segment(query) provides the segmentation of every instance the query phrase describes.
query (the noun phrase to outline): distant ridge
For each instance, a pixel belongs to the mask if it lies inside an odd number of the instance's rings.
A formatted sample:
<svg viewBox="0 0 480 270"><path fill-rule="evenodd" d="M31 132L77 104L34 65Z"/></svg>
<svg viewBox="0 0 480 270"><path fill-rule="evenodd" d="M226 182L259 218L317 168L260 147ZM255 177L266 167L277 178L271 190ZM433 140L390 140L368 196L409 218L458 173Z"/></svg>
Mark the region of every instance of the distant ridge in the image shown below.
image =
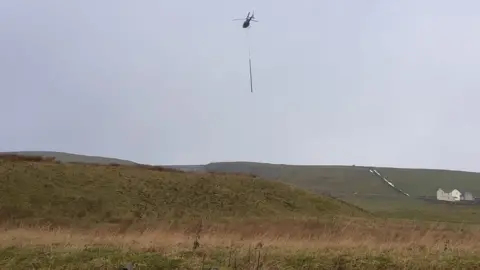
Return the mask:
<svg viewBox="0 0 480 270"><path fill-rule="evenodd" d="M58 161L66 163L72 162L75 163L84 163L107 164L111 164L113 163L121 165L133 165L138 164L132 161L114 158L110 158L97 156L92 156L76 154L68 153L64 152L48 151L17 151L15 152L1 152L0 154L13 154L27 156L33 156L54 157Z"/></svg>

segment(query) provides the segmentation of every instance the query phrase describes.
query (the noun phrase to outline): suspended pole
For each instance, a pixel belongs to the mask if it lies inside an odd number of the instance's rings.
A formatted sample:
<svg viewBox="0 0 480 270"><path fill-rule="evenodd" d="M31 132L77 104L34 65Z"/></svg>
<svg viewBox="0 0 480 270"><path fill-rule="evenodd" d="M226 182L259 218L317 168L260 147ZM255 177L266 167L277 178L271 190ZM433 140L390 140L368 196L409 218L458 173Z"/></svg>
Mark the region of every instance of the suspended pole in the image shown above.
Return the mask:
<svg viewBox="0 0 480 270"><path fill-rule="evenodd" d="M250 83L251 93L253 93L253 83L252 72L251 55L251 49L249 35L249 31L247 28L247 39L248 47L249 65L249 69Z"/></svg>
<svg viewBox="0 0 480 270"><path fill-rule="evenodd" d="M251 59L249 59L250 76L250 85L251 91L253 94L253 85L252 74L251 63Z"/></svg>
<svg viewBox="0 0 480 270"><path fill-rule="evenodd" d="M253 94L253 86L252 71L251 59L250 46L249 47L249 65L250 81L250 85L251 91Z"/></svg>

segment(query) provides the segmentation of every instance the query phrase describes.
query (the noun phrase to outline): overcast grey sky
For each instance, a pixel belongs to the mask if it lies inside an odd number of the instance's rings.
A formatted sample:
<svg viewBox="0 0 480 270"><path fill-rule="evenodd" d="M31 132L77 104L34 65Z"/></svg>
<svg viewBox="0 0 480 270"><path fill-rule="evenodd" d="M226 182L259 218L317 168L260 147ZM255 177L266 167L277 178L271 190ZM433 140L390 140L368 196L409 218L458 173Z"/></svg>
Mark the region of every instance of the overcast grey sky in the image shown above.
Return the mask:
<svg viewBox="0 0 480 270"><path fill-rule="evenodd" d="M480 171L480 130L479 126L480 54L480 2L472 0L332 1L250 1L205 0L201 1L127 0L78 1L44 0L40 1L2 0L0 4L0 151L29 150L51 150L123 158L150 164L188 164L240 160L298 164L344 164L461 169ZM234 18L242 18L253 8L259 22L246 32ZM248 75L248 37L251 44L255 93L250 93Z"/></svg>

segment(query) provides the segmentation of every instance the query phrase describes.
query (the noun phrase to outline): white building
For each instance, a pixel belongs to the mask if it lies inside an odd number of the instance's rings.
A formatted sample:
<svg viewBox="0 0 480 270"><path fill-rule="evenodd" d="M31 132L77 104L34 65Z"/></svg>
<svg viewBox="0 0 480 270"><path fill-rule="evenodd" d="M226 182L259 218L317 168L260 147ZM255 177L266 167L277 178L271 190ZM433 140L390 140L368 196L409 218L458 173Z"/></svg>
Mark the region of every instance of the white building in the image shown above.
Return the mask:
<svg viewBox="0 0 480 270"><path fill-rule="evenodd" d="M469 200L473 201L474 199L473 195L469 192L465 192L464 196L459 190L455 189L448 193L443 191L440 187L437 191L437 200L452 201Z"/></svg>
<svg viewBox="0 0 480 270"><path fill-rule="evenodd" d="M437 191L437 200L450 201L454 201L454 199L451 193L444 192L440 187Z"/></svg>
<svg viewBox="0 0 480 270"><path fill-rule="evenodd" d="M460 201L462 197L462 193L459 190L455 189L450 192L450 193L452 196L455 202L456 201Z"/></svg>
<svg viewBox="0 0 480 270"><path fill-rule="evenodd" d="M464 192L463 200L474 201L475 199L471 192Z"/></svg>

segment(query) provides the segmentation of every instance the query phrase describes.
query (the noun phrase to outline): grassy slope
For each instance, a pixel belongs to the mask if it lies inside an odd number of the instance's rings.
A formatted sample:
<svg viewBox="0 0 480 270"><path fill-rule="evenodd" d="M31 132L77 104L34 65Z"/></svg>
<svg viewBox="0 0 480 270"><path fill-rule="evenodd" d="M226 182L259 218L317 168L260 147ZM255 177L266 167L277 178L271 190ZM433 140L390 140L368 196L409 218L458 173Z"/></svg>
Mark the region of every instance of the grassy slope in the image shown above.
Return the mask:
<svg viewBox="0 0 480 270"><path fill-rule="evenodd" d="M249 176L233 175L197 174L178 172L163 172L132 166L113 166L78 164L61 164L55 163L0 160L0 221L6 221L14 218L26 221L40 220L63 224L101 222L111 222L116 223L130 219L152 222L164 220L178 220L194 218L262 217L285 216L319 216L327 214L338 214L355 215L364 213L353 206L345 204L332 198L317 196L287 185L254 178Z"/></svg>
<svg viewBox="0 0 480 270"><path fill-rule="evenodd" d="M480 198L480 173L460 171L441 170L421 169L382 168L379 168L380 173L384 174L388 179L392 181L397 185L406 190L412 195L417 196L436 196L436 192L439 187L449 192L453 189L458 189L463 192L465 191L469 191Z"/></svg>
<svg viewBox="0 0 480 270"><path fill-rule="evenodd" d="M288 183L314 192L321 193L327 192L343 200L363 208L383 215L407 218L418 218L434 220L443 220L467 222L480 222L480 207L476 206L470 207L466 206L458 207L446 205L439 205L401 196L378 178L371 175L366 167L340 166L299 166L270 164L247 162L224 162L222 163L212 163L205 166L200 165L194 166L168 166L168 167L191 171L237 172L258 175L264 178ZM480 196L480 185L476 184L479 178L477 173L450 171L411 169L379 168L380 172L386 176L399 187L415 197L425 195L434 196L437 188L441 187L447 190L455 188L465 191L470 191L475 195ZM52 152L41 152L46 156L54 156L59 160L65 162L71 161L93 163L99 161L103 163L123 163L117 159L103 158Z"/></svg>
<svg viewBox="0 0 480 270"><path fill-rule="evenodd" d="M229 163L225 162L223 163L211 163L206 166L208 171L217 172L242 173L253 174L265 178L297 185L301 187L317 192L330 192L334 194L351 194L355 192L365 194L380 194L392 196L397 196L398 193L393 190L379 179L374 177L366 168L347 166L300 166L242 162L235 162Z"/></svg>
<svg viewBox="0 0 480 270"><path fill-rule="evenodd" d="M254 174L266 178L294 184L318 192L328 192L341 195L356 192L362 194L377 194L396 197L397 193L393 191L377 178L373 177L365 167L339 166L305 166L283 165L248 162L219 162L206 165L174 165L165 167L175 168L190 171L201 171L206 170L214 172L228 172ZM480 197L480 173L457 171L421 169L376 168L397 186L414 196L436 196L436 189L440 187L447 191L456 188L462 191L469 191ZM69 162L108 164L115 163L125 165L134 165L132 161L111 158L73 154L60 152L38 151L25 151L23 152L14 152L22 155L55 157L58 161Z"/></svg>
<svg viewBox="0 0 480 270"><path fill-rule="evenodd" d="M363 167L343 166L307 166L281 165L260 163L238 162L221 162L219 163L211 163L206 166L209 171L252 173L266 178L280 180L284 182L294 183L300 186L317 191L329 191L335 193L351 193L356 192L366 194L370 194L395 195L396 193L389 188L378 178L369 173L367 168ZM436 190L440 187L447 191L456 188L462 191L469 191L480 196L480 173L457 171L420 169L377 168L380 172L390 180L397 186L414 196L436 196Z"/></svg>
<svg viewBox="0 0 480 270"><path fill-rule="evenodd" d="M244 162L209 163L206 167L208 171L251 173L265 178L294 184L299 187L316 192L329 192L333 195L370 211L389 216L408 218L416 218L434 220L445 220L459 222L480 222L480 206L456 206L440 204L434 204L417 199L401 196L378 178L369 173L368 169L364 167L342 166L302 166L267 164ZM435 196L437 187L441 187L447 190L454 188L464 191L470 191L475 195L480 196L480 174L475 173L452 171L383 168L378 168L379 171L396 185L413 196Z"/></svg>

